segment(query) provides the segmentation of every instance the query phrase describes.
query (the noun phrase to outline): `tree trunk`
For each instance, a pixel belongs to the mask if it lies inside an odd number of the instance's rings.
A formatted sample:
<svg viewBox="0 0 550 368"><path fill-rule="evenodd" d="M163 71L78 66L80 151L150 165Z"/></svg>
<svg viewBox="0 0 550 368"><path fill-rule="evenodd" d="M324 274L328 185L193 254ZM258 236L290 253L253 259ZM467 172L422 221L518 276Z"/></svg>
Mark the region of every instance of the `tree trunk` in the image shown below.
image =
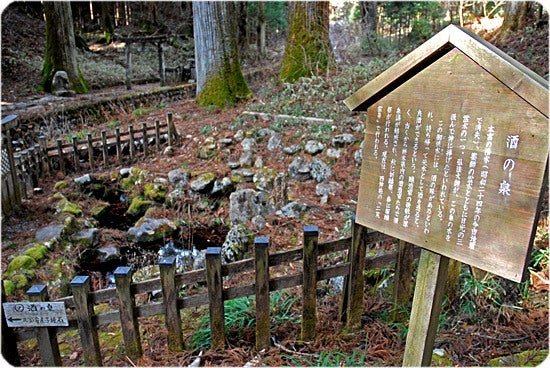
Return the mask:
<svg viewBox="0 0 550 368"><path fill-rule="evenodd" d="M360 7L362 19L365 29L369 33L376 33L378 20L377 10L378 2L374 1L360 1Z"/></svg>
<svg viewBox="0 0 550 368"><path fill-rule="evenodd" d="M502 25L496 34L492 37L491 42L495 42L497 39L501 42L505 42L512 33L516 31L524 25L529 15L530 3L529 1L506 1L504 4L504 14L503 16L504 20Z"/></svg>
<svg viewBox="0 0 550 368"><path fill-rule="evenodd" d="M214 105L220 107L230 106L242 100L249 98L252 94L246 82L242 73L238 54L237 39L236 11L234 2L226 1L222 2L214 1L204 2L193 2L193 11L195 46L195 56L197 80L197 104L203 106Z"/></svg>
<svg viewBox="0 0 550 368"><path fill-rule="evenodd" d="M335 63L335 58L329 36L329 19L330 9L328 1L318 1L314 2L306 1L293 1L289 3L289 31L283 60L280 75L281 80L287 82L293 82L302 77L308 77L314 75L318 75L327 72Z"/></svg>
<svg viewBox="0 0 550 368"><path fill-rule="evenodd" d="M110 44L112 41L112 36L114 32L114 26L112 14L113 6L114 5L110 2L105 1L101 3L102 25L104 33L104 36L106 40L106 44Z"/></svg>
<svg viewBox="0 0 550 368"><path fill-rule="evenodd" d="M257 45L260 56L266 56L266 18L265 3L261 0L258 4L258 13L257 36Z"/></svg>
<svg viewBox="0 0 550 368"><path fill-rule="evenodd" d="M46 24L46 47L42 75L42 80L41 84L46 92L51 92L52 80L55 73L62 70L67 73L71 87L76 93L85 93L88 89L88 85L84 80L78 68L76 60L76 52L71 8L69 2L59 1L54 2L46 1L44 4L44 8Z"/></svg>

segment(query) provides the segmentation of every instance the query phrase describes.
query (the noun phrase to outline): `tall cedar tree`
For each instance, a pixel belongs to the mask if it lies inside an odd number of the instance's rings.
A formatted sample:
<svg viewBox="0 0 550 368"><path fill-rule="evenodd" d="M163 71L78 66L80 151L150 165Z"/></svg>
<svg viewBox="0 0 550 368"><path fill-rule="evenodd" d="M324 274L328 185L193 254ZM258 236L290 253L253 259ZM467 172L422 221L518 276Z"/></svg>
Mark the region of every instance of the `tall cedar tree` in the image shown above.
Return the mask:
<svg viewBox="0 0 550 368"><path fill-rule="evenodd" d="M242 74L238 51L236 15L235 3L230 1L197 1L193 1L193 15L197 87L197 104L201 106L215 105L221 108L233 105L241 100L249 98L252 94Z"/></svg>
<svg viewBox="0 0 550 368"><path fill-rule="evenodd" d="M328 71L335 63L334 53L332 47L329 36L329 22L330 6L328 1L291 1L289 4L289 29L284 58L282 64L280 75L281 80L287 82L295 82L298 78L322 74Z"/></svg>
<svg viewBox="0 0 550 368"><path fill-rule="evenodd" d="M71 88L78 93L84 93L88 91L88 86L77 67L75 41L71 8L70 2L66 1L44 1L44 9L46 24L46 45L41 84L45 91L51 92L52 80L55 73L62 70L67 72Z"/></svg>

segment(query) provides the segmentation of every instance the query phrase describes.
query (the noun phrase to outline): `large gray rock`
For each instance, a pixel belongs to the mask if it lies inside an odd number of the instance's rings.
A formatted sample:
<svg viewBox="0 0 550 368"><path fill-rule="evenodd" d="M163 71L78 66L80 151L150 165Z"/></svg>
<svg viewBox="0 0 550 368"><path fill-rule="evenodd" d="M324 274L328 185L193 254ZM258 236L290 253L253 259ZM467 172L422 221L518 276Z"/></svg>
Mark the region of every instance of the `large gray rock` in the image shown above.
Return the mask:
<svg viewBox="0 0 550 368"><path fill-rule="evenodd" d="M274 132L273 132L269 139L267 146L267 150L269 151L273 151L275 150L283 147L282 139L282 135L280 133Z"/></svg>
<svg viewBox="0 0 550 368"><path fill-rule="evenodd" d="M241 154L239 159L239 163L241 167L245 168L250 167L252 167L254 162L254 155L253 151L249 150L244 150Z"/></svg>
<svg viewBox="0 0 550 368"><path fill-rule="evenodd" d="M245 255L249 248L250 238L250 231L245 225L241 224L232 225L221 248L222 262L227 263L233 262L244 259Z"/></svg>
<svg viewBox="0 0 550 368"><path fill-rule="evenodd" d="M268 168L257 169L253 177L253 181L256 188L262 191L271 192L274 187L274 181L277 176L277 172L275 170Z"/></svg>
<svg viewBox="0 0 550 368"><path fill-rule="evenodd" d="M311 178L311 172L309 163L302 158L297 155L288 168L290 178L296 180L301 181L305 181Z"/></svg>
<svg viewBox="0 0 550 368"><path fill-rule="evenodd" d="M327 203L328 201L329 195L334 195L343 188L341 184L336 182L323 182L316 185L316 195L322 197L321 199L321 203Z"/></svg>
<svg viewBox="0 0 550 368"><path fill-rule="evenodd" d="M168 178L171 185L175 188L184 188L187 186L189 178L189 172L180 168L172 170L168 173Z"/></svg>
<svg viewBox="0 0 550 368"><path fill-rule="evenodd" d="M333 172L329 166L324 162L320 159L316 158L314 158L310 164L310 166L311 176L318 182L322 182L327 181L329 177L333 175Z"/></svg>
<svg viewBox="0 0 550 368"><path fill-rule="evenodd" d="M63 235L64 225L51 225L49 226L43 227L37 230L35 237L36 241L38 242L53 241L57 241L61 239Z"/></svg>
<svg viewBox="0 0 550 368"><path fill-rule="evenodd" d="M281 217L294 218L300 218L303 212L307 211L309 208L309 206L305 204L297 202L294 201L289 203L276 212L277 215Z"/></svg>
<svg viewBox="0 0 550 368"><path fill-rule="evenodd" d="M319 153L323 151L325 147L321 142L314 140L310 140L308 141L307 141L305 146L304 149L308 154L314 155Z"/></svg>
<svg viewBox="0 0 550 368"><path fill-rule="evenodd" d="M213 187L216 179L215 175L212 173L208 172L200 175L194 180L189 183L191 189L196 192L202 193L206 193L210 191Z"/></svg>
<svg viewBox="0 0 550 368"><path fill-rule="evenodd" d="M100 241L101 237L101 231L97 228L90 228L88 229L84 229L79 231L75 234L72 237L73 242L80 245L81 247L88 248L92 248L98 245Z"/></svg>
<svg viewBox="0 0 550 368"><path fill-rule="evenodd" d="M170 236L177 230L176 224L172 221L164 218L162 219L156 219L148 217L143 217L136 223L134 227L130 228L127 233L129 240L139 243L151 243Z"/></svg>
<svg viewBox="0 0 550 368"><path fill-rule="evenodd" d="M225 177L220 180L215 180L211 193L213 195L227 195L234 191L235 187L234 183L233 183L229 177Z"/></svg>
<svg viewBox="0 0 550 368"><path fill-rule="evenodd" d="M347 133L343 133L345 134L338 135L332 138L332 145L336 147L343 147L347 145L353 144L355 141L355 137L351 134Z"/></svg>
<svg viewBox="0 0 550 368"><path fill-rule="evenodd" d="M256 152L257 150L257 145L255 139L251 138L246 138L241 141L241 145L243 149L243 151L249 151Z"/></svg>
<svg viewBox="0 0 550 368"><path fill-rule="evenodd" d="M242 224L247 222L257 215L266 216L271 213L273 213L275 209L272 202L267 193L263 192L258 192L252 189L245 188L231 193L230 198L230 213L229 215L231 224Z"/></svg>

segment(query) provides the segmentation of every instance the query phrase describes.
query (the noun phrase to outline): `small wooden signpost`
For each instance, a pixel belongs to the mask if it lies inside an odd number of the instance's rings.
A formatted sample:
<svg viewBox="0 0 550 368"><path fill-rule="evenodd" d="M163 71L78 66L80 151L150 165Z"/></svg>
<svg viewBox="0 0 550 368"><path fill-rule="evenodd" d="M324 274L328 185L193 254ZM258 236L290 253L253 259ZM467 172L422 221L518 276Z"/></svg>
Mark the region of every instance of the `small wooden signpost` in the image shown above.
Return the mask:
<svg viewBox="0 0 550 368"><path fill-rule="evenodd" d="M533 239L548 162L548 82L479 37L451 24L344 101L352 111L367 111L367 118L356 222L423 248L419 266L403 365L408 366L424 366L430 363L449 259L454 259L517 282L523 281L527 261Z"/></svg>
<svg viewBox="0 0 550 368"><path fill-rule="evenodd" d="M41 327L64 326L69 326L65 305L64 302L6 302L2 304L8 327Z"/></svg>

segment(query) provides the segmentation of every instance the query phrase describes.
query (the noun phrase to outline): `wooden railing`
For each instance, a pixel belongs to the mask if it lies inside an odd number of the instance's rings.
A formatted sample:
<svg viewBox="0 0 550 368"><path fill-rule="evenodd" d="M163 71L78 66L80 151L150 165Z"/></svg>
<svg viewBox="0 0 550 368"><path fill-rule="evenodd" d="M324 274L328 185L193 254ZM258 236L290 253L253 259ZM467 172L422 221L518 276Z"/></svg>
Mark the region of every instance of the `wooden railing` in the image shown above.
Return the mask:
<svg viewBox="0 0 550 368"><path fill-rule="evenodd" d="M132 282L132 268L119 266L114 273L116 287L91 292L89 276L77 276L72 280L71 285L73 295L55 300L63 302L75 317L69 321L69 327L2 328L2 348L17 353L15 342L37 338L43 365L60 365L59 349L56 335L71 330L78 329L86 365L98 366L102 364L101 350L98 337L98 326L113 323L121 323L126 353L131 360L142 356L138 318L163 314L168 332L168 348L175 351L184 349L181 327L180 310L208 304L210 312L211 340L212 349L224 348L225 342L224 313L224 301L254 295L256 299L256 346L259 350L270 346L270 318L269 293L275 291L302 285L302 340L306 341L315 339L316 307L316 290L317 282L340 276L346 276L341 299L341 319L346 322L346 331L361 329L361 319L364 291L364 270L395 266L396 272L395 280L411 280L412 268L410 264L419 254L418 249L410 247L412 257L399 257L400 250L365 258L366 249L375 243L395 240L385 234L370 231L359 225L354 225L352 237L322 243L318 243L318 230L316 226L304 226L303 247L281 252L269 254L269 239L261 236L255 239L254 258L221 265L221 247L208 248L206 254L206 268L183 273L176 273L175 258L171 257L162 258L159 263L160 277L142 282ZM270 277L269 268L302 260L303 270L290 275ZM223 287L223 277L254 271L254 282L244 285ZM325 254L347 251L347 260L329 266L318 266L318 258ZM162 290L162 301L136 305L134 295L152 292ZM198 294L180 297L178 292L182 286L205 282L208 288ZM106 302L116 304L119 309L94 315L94 305ZM394 292L401 297L404 292L409 293L410 287L396 282ZM41 286L42 294L32 296L33 301L47 301L47 287ZM399 270L408 270L406 275L398 275ZM11 349L3 344L14 344Z"/></svg>
<svg viewBox="0 0 550 368"><path fill-rule="evenodd" d="M109 133L105 130L101 130L100 134L87 133L85 140L74 135L64 143L62 139L57 139L55 145L48 146L44 136L40 136L34 146L18 152L13 151L9 132L16 120L16 115L11 115L2 120L2 135L7 144L2 147L2 209L4 214L8 214L19 206L22 199L28 199L32 194L33 189L39 185L40 180L55 172L59 171L65 174L72 172L92 172L100 167L107 167L112 164L131 163L154 153L158 154L165 145L171 146L178 142L179 136L174 126L172 113L168 113L166 122L162 123L157 119L153 124L142 123L136 130L133 124L128 125L127 130L121 131L120 127L115 128Z"/></svg>

